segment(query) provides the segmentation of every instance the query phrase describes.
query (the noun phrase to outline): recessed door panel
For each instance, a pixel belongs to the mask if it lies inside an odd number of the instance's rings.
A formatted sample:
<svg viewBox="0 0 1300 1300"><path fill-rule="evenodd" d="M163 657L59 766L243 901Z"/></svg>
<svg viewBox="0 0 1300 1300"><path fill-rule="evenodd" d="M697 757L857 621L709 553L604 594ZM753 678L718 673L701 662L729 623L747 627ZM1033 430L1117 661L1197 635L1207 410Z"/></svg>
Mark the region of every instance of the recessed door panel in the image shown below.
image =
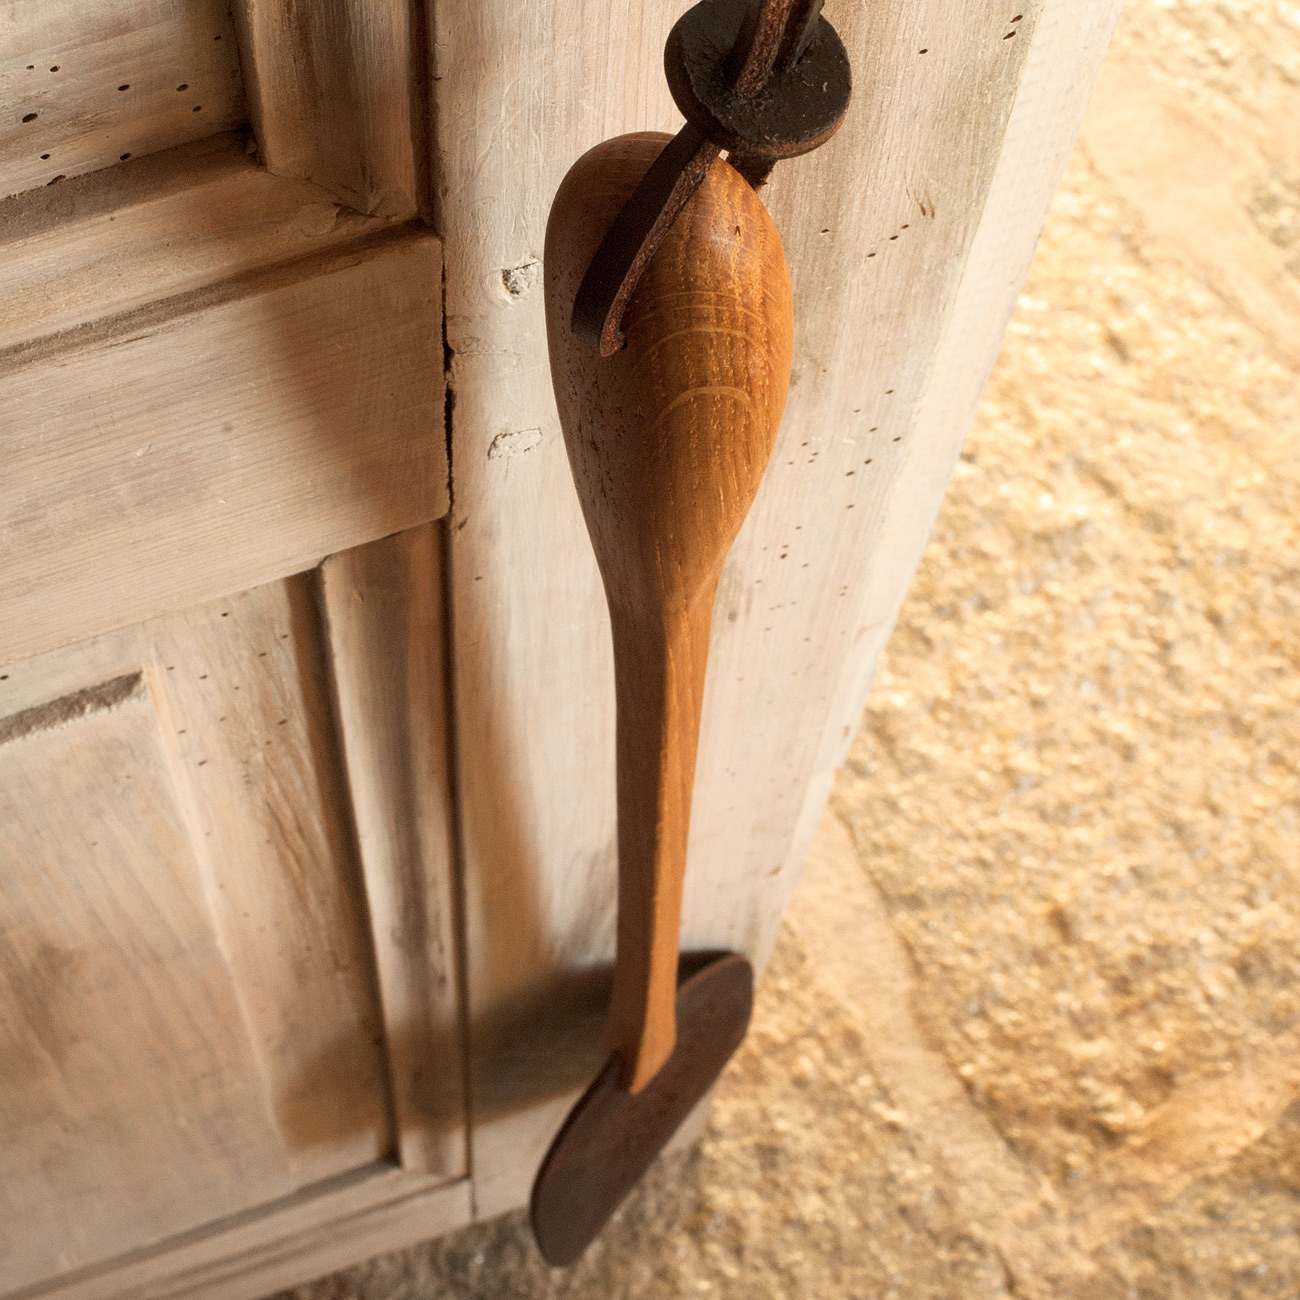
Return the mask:
<svg viewBox="0 0 1300 1300"><path fill-rule="evenodd" d="M303 575L7 668L0 683L0 1213L4 1291L148 1245L381 1158L393 1147L375 977L311 575Z"/></svg>

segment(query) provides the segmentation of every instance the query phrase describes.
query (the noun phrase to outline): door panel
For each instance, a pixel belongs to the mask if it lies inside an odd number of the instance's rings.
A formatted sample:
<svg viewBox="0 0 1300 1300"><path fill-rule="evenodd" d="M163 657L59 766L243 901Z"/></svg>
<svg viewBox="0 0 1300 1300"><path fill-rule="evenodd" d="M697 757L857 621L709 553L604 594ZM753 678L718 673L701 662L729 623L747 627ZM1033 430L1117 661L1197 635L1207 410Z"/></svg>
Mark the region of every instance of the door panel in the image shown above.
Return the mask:
<svg viewBox="0 0 1300 1300"><path fill-rule="evenodd" d="M374 969L348 820L312 574L282 581L7 668L0 681L0 1089L0 1247L6 1289L136 1249L376 1160L394 1146Z"/></svg>
<svg viewBox="0 0 1300 1300"><path fill-rule="evenodd" d="M109 166L123 159L169 148L241 125L247 118L238 51L227 0L98 0L90 5L69 0L7 0L0 30L0 122L16 124L0 134L0 197Z"/></svg>
<svg viewBox="0 0 1300 1300"><path fill-rule="evenodd" d="M122 1300L195 1293L242 1297L305 1277L317 1259L337 1262L447 1228L469 1215L446 731L441 525L449 501L439 243L418 217L428 210L422 6L403 0L288 6L243 0L110 0L98 5L0 0L0 193L25 190L0 203L0 918L0 1293Z"/></svg>
<svg viewBox="0 0 1300 1300"><path fill-rule="evenodd" d="M197 303L183 295L87 331L89 341L70 347L60 335L42 358L43 341L0 354L0 452L8 469L0 482L0 520L6 563L0 583L0 662L300 569L331 553L442 514L447 496L439 332L440 252L436 239L418 232L393 231L328 254L218 285Z"/></svg>
<svg viewBox="0 0 1300 1300"><path fill-rule="evenodd" d="M0 750L0 954L0 1140L5 1151L0 1189L0 1250L8 1283L20 1284L104 1257L124 1241L139 1245L288 1190L287 1169L232 979L204 901L191 835L173 787L158 717L139 669L80 696L81 717L59 722L60 701L8 720L17 733Z"/></svg>
<svg viewBox="0 0 1300 1300"><path fill-rule="evenodd" d="M210 916L232 969L285 1154L297 1186L385 1155L391 1147L373 966L331 705L324 645L311 574L272 583L161 621L148 646L155 701L196 852L207 867Z"/></svg>

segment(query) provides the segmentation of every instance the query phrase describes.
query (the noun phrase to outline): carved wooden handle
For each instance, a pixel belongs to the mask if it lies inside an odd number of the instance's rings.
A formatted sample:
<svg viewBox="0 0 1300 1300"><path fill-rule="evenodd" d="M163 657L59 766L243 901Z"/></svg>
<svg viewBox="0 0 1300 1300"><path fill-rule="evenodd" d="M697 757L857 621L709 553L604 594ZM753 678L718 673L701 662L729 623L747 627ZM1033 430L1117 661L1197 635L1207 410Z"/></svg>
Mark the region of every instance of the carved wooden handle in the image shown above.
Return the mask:
<svg viewBox="0 0 1300 1300"><path fill-rule="evenodd" d="M694 769L713 604L722 564L754 498L776 437L792 367L792 303L788 271L777 230L751 187L725 162L716 162L645 271L623 321L628 346L608 360L570 331L570 319L576 290L605 231L669 136L642 133L610 140L582 156L563 181L550 214L545 247L547 329L554 386L572 470L610 605L617 687L618 843L618 942L610 1016L611 1048L621 1057L623 1086L633 1093L644 1087L672 1052L682 890Z"/></svg>

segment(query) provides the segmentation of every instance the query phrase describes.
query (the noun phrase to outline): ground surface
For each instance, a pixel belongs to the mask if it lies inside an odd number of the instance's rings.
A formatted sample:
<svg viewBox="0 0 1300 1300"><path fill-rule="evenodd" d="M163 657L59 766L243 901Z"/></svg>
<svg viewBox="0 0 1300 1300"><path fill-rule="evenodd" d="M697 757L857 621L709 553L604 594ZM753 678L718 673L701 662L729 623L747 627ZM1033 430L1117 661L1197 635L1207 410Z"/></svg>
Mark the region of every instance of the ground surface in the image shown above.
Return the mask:
<svg viewBox="0 0 1300 1300"><path fill-rule="evenodd" d="M662 1162L580 1267L562 1274L542 1265L519 1217L484 1226L291 1293L299 1300L679 1297L968 1298L1007 1296L1295 1300L1300 1290L1300 546L1300 4L1132 0L942 516L903 614L762 991L753 1034L721 1087L711 1126L697 1150Z"/></svg>

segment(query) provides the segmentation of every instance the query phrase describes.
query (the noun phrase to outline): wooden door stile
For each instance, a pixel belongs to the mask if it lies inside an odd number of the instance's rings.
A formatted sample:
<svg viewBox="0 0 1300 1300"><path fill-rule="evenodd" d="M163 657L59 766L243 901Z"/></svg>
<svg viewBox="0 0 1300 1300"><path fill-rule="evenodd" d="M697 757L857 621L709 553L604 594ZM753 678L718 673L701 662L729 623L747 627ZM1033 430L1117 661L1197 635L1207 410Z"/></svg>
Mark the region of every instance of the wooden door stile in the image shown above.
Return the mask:
<svg viewBox="0 0 1300 1300"><path fill-rule="evenodd" d="M796 322L794 383L771 468L722 576L711 647L686 883L684 947L733 947L761 960L768 951L836 762L860 710L874 663L945 486L961 435L1035 241L1057 162L1074 137L1117 6L1112 0L1033 0L1000 9L966 0L860 8L831 0L827 12L848 45L858 90L843 130L818 153L776 173L767 198L790 255ZM612 955L614 862L613 695L605 608L561 446L545 356L538 259L548 204L566 168L586 149L619 131L677 128L659 68L664 39L682 5L621 0L549 0L522 13L506 0L434 9L439 232L445 237L454 483L450 528L464 849L476 1205L486 1215L523 1203L533 1168L573 1094L556 1095L570 1073L555 1057L593 1052L576 1027L600 1025L576 990L598 985ZM533 1039L521 1025L522 1009L548 1005L561 1020L568 990L572 1035ZM500 1085L511 1052L533 1061L532 1085L516 1065L510 1089ZM961 321L976 321L983 342L960 347Z"/></svg>

